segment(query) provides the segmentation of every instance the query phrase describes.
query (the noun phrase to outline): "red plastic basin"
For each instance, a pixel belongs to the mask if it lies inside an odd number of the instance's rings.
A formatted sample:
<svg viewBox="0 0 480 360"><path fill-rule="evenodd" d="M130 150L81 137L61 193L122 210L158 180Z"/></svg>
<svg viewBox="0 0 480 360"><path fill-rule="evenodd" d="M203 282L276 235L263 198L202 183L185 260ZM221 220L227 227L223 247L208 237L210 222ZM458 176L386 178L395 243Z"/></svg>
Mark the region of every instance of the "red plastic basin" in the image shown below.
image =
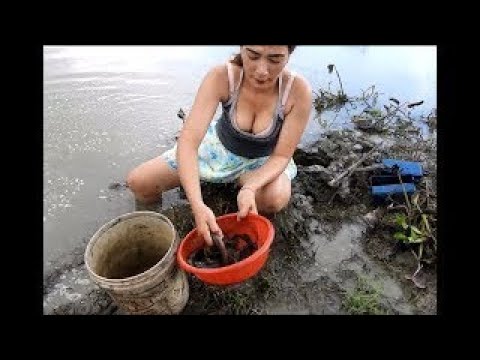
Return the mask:
<svg viewBox="0 0 480 360"><path fill-rule="evenodd" d="M204 239L197 232L196 228L189 232L181 242L177 254L177 262L180 267L186 271L194 275L199 279L207 284L220 285L228 285L242 282L257 274L266 262L275 232L272 223L266 218L260 215L249 214L243 220L237 221L237 213L232 213L217 217L217 222L223 233L229 237L238 234L247 234L253 242L257 243L257 250L248 257L236 263L227 266L216 268L198 268L188 264L187 260L193 252L205 246Z"/></svg>

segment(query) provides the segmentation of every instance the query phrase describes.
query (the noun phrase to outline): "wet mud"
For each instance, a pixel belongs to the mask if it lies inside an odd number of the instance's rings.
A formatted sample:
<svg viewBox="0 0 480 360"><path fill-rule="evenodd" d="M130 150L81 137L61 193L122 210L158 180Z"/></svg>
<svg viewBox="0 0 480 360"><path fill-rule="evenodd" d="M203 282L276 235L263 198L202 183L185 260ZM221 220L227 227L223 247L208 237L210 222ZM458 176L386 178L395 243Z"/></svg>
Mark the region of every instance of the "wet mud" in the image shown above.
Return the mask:
<svg viewBox="0 0 480 360"><path fill-rule="evenodd" d="M409 279L418 266L409 248L400 246L392 235L392 229L380 221L367 221L368 217L379 205L370 197L368 173L360 172L347 180L349 187L329 187L328 183L332 178L331 167L340 152L349 155L348 148L360 143L364 144L364 152L369 151L369 141L354 132L348 134L353 140L345 146L347 135L334 133L306 149L299 149L294 157L300 171L292 186L292 197L288 207L276 215L268 215L275 227L275 237L265 266L256 276L240 284L222 287L204 284L189 273L190 295L184 314L437 314L436 287L436 264L424 264L417 278L419 287ZM74 313L107 314L120 314L114 305L102 291L89 281L82 260L84 247L80 246L69 261L52 266L54 270L44 278L44 314ZM227 184L202 184L202 193L206 203L218 216L237 211L235 186ZM159 211L170 218L181 238L195 226L191 211L182 191L176 189L175 194L179 201ZM371 161L387 156L415 160L398 142L384 142ZM424 152L421 161L435 187L436 156L434 152ZM216 263L221 263L217 253Z"/></svg>

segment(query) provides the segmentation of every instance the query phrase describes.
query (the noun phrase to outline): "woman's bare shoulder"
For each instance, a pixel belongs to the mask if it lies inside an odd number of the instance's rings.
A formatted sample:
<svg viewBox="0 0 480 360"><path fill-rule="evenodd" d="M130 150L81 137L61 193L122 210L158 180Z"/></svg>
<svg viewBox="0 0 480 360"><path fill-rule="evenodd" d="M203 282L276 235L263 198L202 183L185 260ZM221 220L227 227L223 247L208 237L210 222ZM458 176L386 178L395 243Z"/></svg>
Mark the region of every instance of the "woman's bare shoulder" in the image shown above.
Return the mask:
<svg viewBox="0 0 480 360"><path fill-rule="evenodd" d="M302 75L298 73L295 73L295 79L294 79L286 105L286 114L289 113L292 108L299 105L310 106L312 101L312 89L310 84L308 80Z"/></svg>
<svg viewBox="0 0 480 360"><path fill-rule="evenodd" d="M293 93L303 98L307 96L311 96L312 91L311 86L307 79L302 75L297 73L295 73L295 80L293 84L292 89Z"/></svg>
<svg viewBox="0 0 480 360"><path fill-rule="evenodd" d="M227 80L228 82L228 75L227 71L226 64L217 64L210 69L208 73L210 75L217 81Z"/></svg>
<svg viewBox="0 0 480 360"><path fill-rule="evenodd" d="M227 100L229 95L228 80L228 75L227 68L225 63L219 64L212 67L208 73L207 76L211 77L218 91L220 91L222 101Z"/></svg>

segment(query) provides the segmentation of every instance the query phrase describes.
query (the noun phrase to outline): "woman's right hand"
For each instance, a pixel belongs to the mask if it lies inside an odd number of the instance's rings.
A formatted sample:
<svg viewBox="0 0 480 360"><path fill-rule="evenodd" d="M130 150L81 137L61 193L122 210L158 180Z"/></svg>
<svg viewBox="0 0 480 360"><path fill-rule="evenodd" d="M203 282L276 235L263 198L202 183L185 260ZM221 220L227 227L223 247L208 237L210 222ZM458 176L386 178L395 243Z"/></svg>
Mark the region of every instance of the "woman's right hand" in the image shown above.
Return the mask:
<svg viewBox="0 0 480 360"><path fill-rule="evenodd" d="M213 212L208 206L202 202L192 206L192 211L195 219L196 227L198 232L204 239L208 247L209 246L213 246L213 241L211 235L213 233L221 237L223 236L222 232L216 221L216 218Z"/></svg>

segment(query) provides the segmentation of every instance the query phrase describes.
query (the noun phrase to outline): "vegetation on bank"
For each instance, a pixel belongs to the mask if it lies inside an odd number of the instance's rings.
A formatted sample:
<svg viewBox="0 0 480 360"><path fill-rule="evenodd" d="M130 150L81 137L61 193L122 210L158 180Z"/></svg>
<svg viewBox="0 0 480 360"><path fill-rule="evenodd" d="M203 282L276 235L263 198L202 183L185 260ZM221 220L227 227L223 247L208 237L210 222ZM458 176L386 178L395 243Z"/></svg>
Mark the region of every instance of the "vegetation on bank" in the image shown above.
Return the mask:
<svg viewBox="0 0 480 360"><path fill-rule="evenodd" d="M420 288L427 286L416 279L423 266L435 264L437 256L436 173L436 140L437 118L436 109L432 109L425 115L414 116L412 109L423 104L423 101L407 102L402 102L395 98L390 97L387 104L379 104L379 92L375 90L375 85L371 86L359 96L350 96L345 93L340 75L335 65L331 64L327 67L330 74L334 71L338 82L338 87L336 91L330 89L330 83L327 89L319 89L315 91L314 106L319 124L325 128L333 126L337 116L327 123L321 116L327 112L336 112L345 111L351 124L355 128L367 133L390 136L399 141L391 149L391 155L403 160L418 161L423 162L425 175L417 186L417 191L412 195L407 195L405 190L402 197L388 198L386 202L379 207L376 213L378 224L389 229L390 237L396 242L397 248L410 251L417 261L417 267L413 274L409 274L405 276ZM403 182L398 173L399 183Z"/></svg>

